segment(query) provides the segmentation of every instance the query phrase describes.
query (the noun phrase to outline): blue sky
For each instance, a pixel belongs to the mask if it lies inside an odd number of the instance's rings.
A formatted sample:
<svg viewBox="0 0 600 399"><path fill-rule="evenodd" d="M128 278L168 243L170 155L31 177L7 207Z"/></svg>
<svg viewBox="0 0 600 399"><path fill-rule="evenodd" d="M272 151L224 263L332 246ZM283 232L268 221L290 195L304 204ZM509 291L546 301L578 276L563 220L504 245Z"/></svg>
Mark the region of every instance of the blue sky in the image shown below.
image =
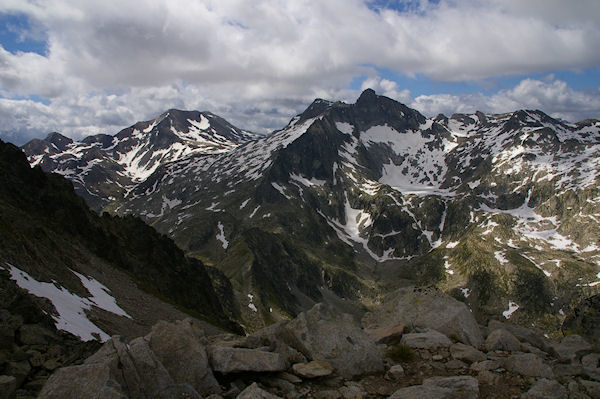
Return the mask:
<svg viewBox="0 0 600 399"><path fill-rule="evenodd" d="M567 2L560 0L330 0L326 2L261 0L209 0L190 2L179 0L113 0L80 2L72 0L4 0L0 5L0 128L0 138L19 144L56 130L76 139L99 132L113 134L139 120L151 119L169 108L209 110L246 129L265 133L282 127L316 97L353 102L365 87L410 105L428 116L480 110L491 114L525 108L540 109L553 116L573 121L600 116L600 2L593 0Z"/></svg>
<svg viewBox="0 0 600 399"><path fill-rule="evenodd" d="M19 51L24 52L33 52L42 55L46 54L46 38L42 32L36 32L36 29L30 23L30 19L24 14L10 14L4 13L0 15L0 42L4 49L14 54Z"/></svg>

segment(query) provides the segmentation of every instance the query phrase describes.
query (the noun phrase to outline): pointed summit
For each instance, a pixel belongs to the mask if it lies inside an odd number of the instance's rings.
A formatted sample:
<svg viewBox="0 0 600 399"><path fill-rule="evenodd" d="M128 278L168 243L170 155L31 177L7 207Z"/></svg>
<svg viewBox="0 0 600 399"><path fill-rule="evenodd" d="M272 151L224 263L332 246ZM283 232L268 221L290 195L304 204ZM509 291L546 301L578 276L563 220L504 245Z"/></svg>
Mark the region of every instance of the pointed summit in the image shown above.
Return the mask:
<svg viewBox="0 0 600 399"><path fill-rule="evenodd" d="M49 134L48 134L44 141L46 141L56 146L60 151L64 151L67 147L69 144L73 143L73 140L57 132L53 132Z"/></svg>
<svg viewBox="0 0 600 399"><path fill-rule="evenodd" d="M373 89L369 88L365 90L364 90L359 97L356 102L356 106L361 106L373 103L377 101L379 96L376 93Z"/></svg>

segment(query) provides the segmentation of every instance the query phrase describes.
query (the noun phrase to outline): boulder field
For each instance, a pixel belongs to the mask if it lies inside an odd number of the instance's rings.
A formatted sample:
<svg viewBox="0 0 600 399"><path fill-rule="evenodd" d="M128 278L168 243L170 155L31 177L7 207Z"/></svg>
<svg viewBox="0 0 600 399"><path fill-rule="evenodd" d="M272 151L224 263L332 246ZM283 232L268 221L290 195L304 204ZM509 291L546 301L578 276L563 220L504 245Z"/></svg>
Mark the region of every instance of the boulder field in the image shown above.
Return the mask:
<svg viewBox="0 0 600 399"><path fill-rule="evenodd" d="M207 335L195 320L187 319L171 323L159 322L148 335L128 341L115 335L82 364L61 368L52 374L40 392L39 398L80 398L84 397L115 398L293 399L306 398L320 399L505 398L600 398L600 351L581 337L572 333L558 342L549 340L533 329L494 320L483 326L478 325L465 305L438 291L413 288L403 288L384 300L382 305L364 316L361 323L353 316L337 312L328 305L320 304L290 320L281 321L245 337L229 334ZM11 384L6 378L0 377L0 384Z"/></svg>

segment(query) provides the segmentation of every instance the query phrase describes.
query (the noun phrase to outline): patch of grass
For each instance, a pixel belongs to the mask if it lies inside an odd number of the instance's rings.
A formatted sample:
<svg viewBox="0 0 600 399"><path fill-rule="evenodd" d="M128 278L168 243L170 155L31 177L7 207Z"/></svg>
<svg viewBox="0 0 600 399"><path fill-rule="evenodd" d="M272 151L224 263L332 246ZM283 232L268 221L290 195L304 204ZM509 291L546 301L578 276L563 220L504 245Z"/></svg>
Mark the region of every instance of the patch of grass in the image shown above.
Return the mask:
<svg viewBox="0 0 600 399"><path fill-rule="evenodd" d="M410 362L416 358L416 354L411 347L403 343L399 343L392 346L386 351L385 356L397 362Z"/></svg>

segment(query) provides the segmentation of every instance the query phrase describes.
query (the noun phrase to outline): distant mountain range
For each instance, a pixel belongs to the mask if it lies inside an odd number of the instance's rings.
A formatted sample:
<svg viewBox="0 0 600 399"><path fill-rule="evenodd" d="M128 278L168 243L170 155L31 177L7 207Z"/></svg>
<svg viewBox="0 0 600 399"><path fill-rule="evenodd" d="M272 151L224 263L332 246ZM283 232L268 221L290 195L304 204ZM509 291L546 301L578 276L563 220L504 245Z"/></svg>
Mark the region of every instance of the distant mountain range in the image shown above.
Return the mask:
<svg viewBox="0 0 600 399"><path fill-rule="evenodd" d="M368 305L377 304L385 293L410 282L437 286L468 304L479 319L493 315L555 331L572 305L600 284L600 120L588 120L572 124L552 118L540 111L524 110L498 115L462 114L429 118L397 102L366 89L354 104L316 100L283 129L266 136L249 133L210 113L171 110L152 121L138 123L113 136L96 135L77 143L57 133L22 146L31 164L68 177L92 209L120 215L136 215L174 240L187 254L224 273L231 282L235 298L231 313L250 330L293 315L322 300L342 304L350 299Z"/></svg>
<svg viewBox="0 0 600 399"><path fill-rule="evenodd" d="M56 132L50 134L43 140L35 139L22 146L33 166L40 165L45 170L59 173L73 181L77 192L95 209L100 209L114 199L122 196L135 184L147 179L160 165L183 158L193 153L210 154L228 152L243 143L258 137L258 135L236 128L223 119L209 112L185 111L171 109L153 120L136 123L113 136L102 134L87 137L79 143Z"/></svg>

